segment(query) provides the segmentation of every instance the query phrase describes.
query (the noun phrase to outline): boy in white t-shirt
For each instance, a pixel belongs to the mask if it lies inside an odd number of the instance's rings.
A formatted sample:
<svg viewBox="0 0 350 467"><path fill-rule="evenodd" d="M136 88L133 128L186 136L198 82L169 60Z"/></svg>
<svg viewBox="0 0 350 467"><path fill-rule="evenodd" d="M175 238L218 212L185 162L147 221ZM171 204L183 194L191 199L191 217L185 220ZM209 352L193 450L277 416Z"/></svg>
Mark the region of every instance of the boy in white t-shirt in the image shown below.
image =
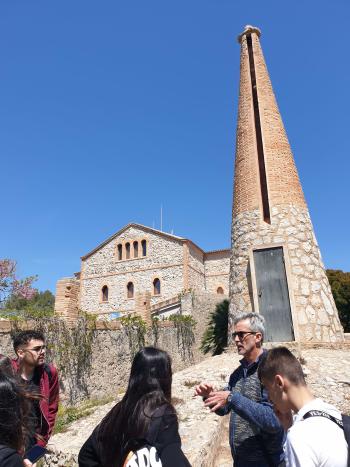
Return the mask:
<svg viewBox="0 0 350 467"><path fill-rule="evenodd" d="M287 467L347 467L348 447L342 427L341 414L335 407L326 403L322 400L315 398L307 387L301 366L295 356L286 347L278 347L269 351L264 361L260 364L258 372L260 380L267 390L270 399L274 405L275 411L287 432L285 448ZM293 421L292 410L295 414ZM311 412L314 416L310 416L310 410Z"/></svg>

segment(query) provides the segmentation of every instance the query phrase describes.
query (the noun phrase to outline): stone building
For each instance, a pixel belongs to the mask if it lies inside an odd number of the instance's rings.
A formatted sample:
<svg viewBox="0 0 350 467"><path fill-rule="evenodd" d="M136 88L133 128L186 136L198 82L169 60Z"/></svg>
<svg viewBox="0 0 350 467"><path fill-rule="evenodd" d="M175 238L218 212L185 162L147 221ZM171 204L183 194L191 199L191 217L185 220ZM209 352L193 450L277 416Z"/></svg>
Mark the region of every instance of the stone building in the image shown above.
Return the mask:
<svg viewBox="0 0 350 467"><path fill-rule="evenodd" d="M136 312L147 318L151 313L157 313L160 309L165 313L179 304L179 296L189 290L211 294L228 295L230 249L205 252L190 240L138 224L129 224L123 228L81 258L81 271L73 277L61 279L57 283L55 311L68 318L75 319L78 309L101 316L116 317L118 313L122 314Z"/></svg>
<svg viewBox="0 0 350 467"><path fill-rule="evenodd" d="M230 319L239 311L253 310L263 314L267 324L267 341L322 341L327 342L344 341L343 332L326 274L291 150L275 98L260 44L260 30L248 25L239 38L241 47L239 103L236 148L232 232L232 253L230 275Z"/></svg>

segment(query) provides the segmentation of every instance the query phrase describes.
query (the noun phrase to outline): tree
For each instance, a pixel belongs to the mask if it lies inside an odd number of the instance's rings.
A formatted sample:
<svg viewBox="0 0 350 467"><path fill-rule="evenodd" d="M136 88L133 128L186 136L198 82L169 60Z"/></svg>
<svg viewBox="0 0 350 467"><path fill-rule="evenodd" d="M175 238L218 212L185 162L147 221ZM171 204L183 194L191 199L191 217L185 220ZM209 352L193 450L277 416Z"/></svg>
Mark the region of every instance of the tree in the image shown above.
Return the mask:
<svg viewBox="0 0 350 467"><path fill-rule="evenodd" d="M218 355L222 353L227 346L228 320L229 300L224 300L216 305L215 311L211 313L209 319L207 328L203 336L201 343L200 349L205 353L212 352L212 355Z"/></svg>
<svg viewBox="0 0 350 467"><path fill-rule="evenodd" d="M0 259L0 306L5 301L11 296L16 296L21 297L25 299L31 299L36 292L36 290L32 288L32 283L36 280L37 276L32 276L22 279L18 279L16 273L16 269L17 265L16 261L9 259Z"/></svg>
<svg viewBox="0 0 350 467"><path fill-rule="evenodd" d="M336 270L328 269L326 271L330 284L332 292L339 314L340 320L345 332L350 332L350 272L344 272L340 270Z"/></svg>
<svg viewBox="0 0 350 467"><path fill-rule="evenodd" d="M50 314L54 312L55 297L51 291L47 290L43 292L36 291L31 298L27 299L17 295L13 295L8 298L4 304L4 308L9 311L21 311L29 313L33 311L38 312L41 314Z"/></svg>

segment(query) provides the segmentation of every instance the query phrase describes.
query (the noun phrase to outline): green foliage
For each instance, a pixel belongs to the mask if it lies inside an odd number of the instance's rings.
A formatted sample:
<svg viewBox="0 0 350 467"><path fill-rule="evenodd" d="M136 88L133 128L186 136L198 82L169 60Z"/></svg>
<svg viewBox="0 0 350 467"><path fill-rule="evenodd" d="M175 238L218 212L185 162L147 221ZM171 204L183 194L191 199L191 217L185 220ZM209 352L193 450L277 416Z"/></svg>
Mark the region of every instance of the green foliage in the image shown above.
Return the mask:
<svg viewBox="0 0 350 467"><path fill-rule="evenodd" d="M201 343L200 349L205 353L212 352L212 355L218 355L222 353L227 346L228 321L229 301L225 300L217 304L214 312L211 313L209 319L207 328L203 336Z"/></svg>
<svg viewBox="0 0 350 467"><path fill-rule="evenodd" d="M160 321L158 317L152 317L152 332L154 340L154 344L152 345L156 346L158 345L159 335L159 325Z"/></svg>
<svg viewBox="0 0 350 467"><path fill-rule="evenodd" d="M82 393L88 397L88 390L87 383L91 367L92 345L96 326L95 323L96 317L83 312L79 312L77 321L74 327L69 326L66 321L56 316L40 316L33 314L29 316L20 312L7 312L12 325L12 334L28 328L35 329L42 331L46 337L47 345L47 355L48 361L53 361L58 368L60 375L64 377L61 381L62 384L67 384L69 388L70 403L74 403ZM0 313L1 317L7 317L2 313Z"/></svg>
<svg viewBox="0 0 350 467"><path fill-rule="evenodd" d="M72 402L78 399L81 393L88 397L88 387L87 383L91 367L92 347L95 334L96 324L96 316L83 312L79 312L77 321L74 327L69 327L64 320L50 320L47 328L46 335L48 335L49 350L57 363L61 374L65 376L69 389L70 401Z"/></svg>
<svg viewBox="0 0 350 467"><path fill-rule="evenodd" d="M134 356L139 350L145 346L146 322L142 320L141 316L133 316L130 315L120 318L120 321L126 334L128 338L131 360L133 360Z"/></svg>
<svg viewBox="0 0 350 467"><path fill-rule="evenodd" d="M12 294L6 301L3 307L2 313L8 313L9 317L18 315L23 318L38 318L53 315L54 311L55 298L51 291L47 290L43 292L35 292L32 298L26 299L17 294Z"/></svg>
<svg viewBox="0 0 350 467"><path fill-rule="evenodd" d="M54 428L54 434L65 432L70 424L75 421L88 416L94 412L96 407L106 404L115 400L115 396L111 397L105 397L101 399L90 399L76 406L65 407L60 404Z"/></svg>
<svg viewBox="0 0 350 467"><path fill-rule="evenodd" d="M173 322L175 326L178 325L185 325L192 328L196 326L196 322L193 318L192 316L188 315L176 314L172 314L174 315L170 315L168 319Z"/></svg>
<svg viewBox="0 0 350 467"><path fill-rule="evenodd" d="M180 354L183 360L192 360L193 358L192 346L193 346L195 339L193 330L196 325L196 321L189 315L175 314L168 317L169 321L172 321L177 331L177 341Z"/></svg>
<svg viewBox="0 0 350 467"><path fill-rule="evenodd" d="M326 271L330 284L332 292L339 314L340 320L345 332L350 333L350 272L344 272L340 270L334 270L328 269Z"/></svg>

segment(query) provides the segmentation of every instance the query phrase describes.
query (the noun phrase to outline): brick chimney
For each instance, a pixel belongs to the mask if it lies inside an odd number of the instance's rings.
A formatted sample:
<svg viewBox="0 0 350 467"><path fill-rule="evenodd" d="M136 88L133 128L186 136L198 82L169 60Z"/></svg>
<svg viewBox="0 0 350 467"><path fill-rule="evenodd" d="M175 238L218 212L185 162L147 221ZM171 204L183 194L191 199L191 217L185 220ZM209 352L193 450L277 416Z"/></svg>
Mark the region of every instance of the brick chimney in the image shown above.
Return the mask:
<svg viewBox="0 0 350 467"><path fill-rule="evenodd" d="M234 315L242 311L253 311L261 313L265 317L267 330L266 341L322 341L327 342L344 341L343 332L323 264L292 153L273 91L260 43L260 29L247 25L238 38L241 48L239 105L237 130L234 187L232 229L232 249L230 283L230 325Z"/></svg>

